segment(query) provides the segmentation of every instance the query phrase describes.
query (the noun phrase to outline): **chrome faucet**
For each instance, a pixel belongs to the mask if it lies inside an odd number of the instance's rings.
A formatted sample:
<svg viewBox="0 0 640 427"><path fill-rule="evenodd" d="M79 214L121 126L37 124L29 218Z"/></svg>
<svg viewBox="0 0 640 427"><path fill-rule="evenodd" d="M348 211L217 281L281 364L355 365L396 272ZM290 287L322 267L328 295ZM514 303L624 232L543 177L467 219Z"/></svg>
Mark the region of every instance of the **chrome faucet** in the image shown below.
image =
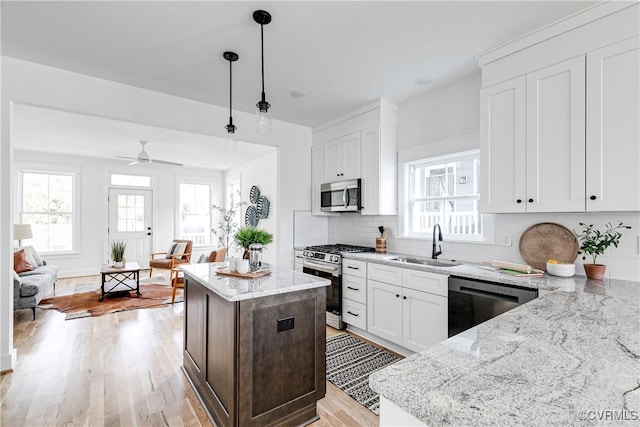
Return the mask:
<svg viewBox="0 0 640 427"><path fill-rule="evenodd" d="M433 227L433 234L432 243L433 241L432 250L432 256L431 258L435 260L438 256L442 254L442 250L441 245L440 246L439 244L437 249L436 240L436 226L438 230L438 241L443 241L443 239L441 229L438 223L435 223Z"/></svg>

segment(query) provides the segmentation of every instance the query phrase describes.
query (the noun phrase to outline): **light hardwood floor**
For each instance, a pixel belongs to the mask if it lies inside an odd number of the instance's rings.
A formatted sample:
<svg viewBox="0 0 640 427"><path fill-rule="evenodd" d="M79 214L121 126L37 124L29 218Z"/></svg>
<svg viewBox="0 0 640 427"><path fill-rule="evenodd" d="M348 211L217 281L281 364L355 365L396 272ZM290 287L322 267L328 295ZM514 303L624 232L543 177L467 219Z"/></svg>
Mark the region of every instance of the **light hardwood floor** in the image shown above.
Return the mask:
<svg viewBox="0 0 640 427"><path fill-rule="evenodd" d="M147 425L188 426L211 425L203 409L181 370L183 333L183 303L177 303L172 306L123 312L98 317L64 321L64 315L54 310L37 309L36 320L32 321L32 310L18 310L14 316L14 340L18 353L18 363L13 372L0 376L0 426L84 425L89 426L126 426ZM378 417L327 381L327 396L318 403L319 420L311 425L318 427L333 426L375 426L379 424ZM59 280L56 287L56 295L70 294L78 284L100 283L99 275ZM327 327L327 336L339 332Z"/></svg>

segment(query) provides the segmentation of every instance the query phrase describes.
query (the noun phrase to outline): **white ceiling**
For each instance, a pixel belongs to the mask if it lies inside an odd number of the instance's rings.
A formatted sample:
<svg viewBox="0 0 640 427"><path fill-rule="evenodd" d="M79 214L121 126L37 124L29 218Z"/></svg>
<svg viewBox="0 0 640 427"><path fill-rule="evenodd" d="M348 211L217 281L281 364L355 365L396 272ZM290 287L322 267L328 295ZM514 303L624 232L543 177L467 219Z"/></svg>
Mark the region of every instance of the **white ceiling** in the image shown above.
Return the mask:
<svg viewBox="0 0 640 427"><path fill-rule="evenodd" d="M339 116L379 96L400 102L479 71L475 58L477 54L591 5L596 2L566 1L489 2L427 1L393 2L389 1L329 2L160 1L124 2L18 2L2 1L2 54L13 57L226 107L228 103L228 62L221 57L224 50L234 50L241 58L233 65L234 109L252 113L260 93L260 27L252 19L252 11L263 8L272 14L273 21L265 27L265 90L273 118L313 127ZM171 155L163 150L163 141L186 135L159 129L148 151L153 158ZM119 150L108 155L135 155L140 150L129 139L126 145L118 137L124 136L114 131L108 134ZM107 126L101 119L84 118L80 131L97 135L91 126ZM104 140L93 138L94 152L104 150ZM37 116L52 127L56 120L44 120L45 110ZM39 128L48 135L64 128ZM79 127L67 122L66 132L75 132ZM82 141L85 146L88 141L79 136L59 139ZM303 97L290 96L291 90L306 93ZM416 84L416 79L431 80L430 84ZM67 119L83 119L77 115L70 115ZM43 141L32 134L33 141ZM55 149L59 142L48 144ZM204 137L188 135L196 140Z"/></svg>

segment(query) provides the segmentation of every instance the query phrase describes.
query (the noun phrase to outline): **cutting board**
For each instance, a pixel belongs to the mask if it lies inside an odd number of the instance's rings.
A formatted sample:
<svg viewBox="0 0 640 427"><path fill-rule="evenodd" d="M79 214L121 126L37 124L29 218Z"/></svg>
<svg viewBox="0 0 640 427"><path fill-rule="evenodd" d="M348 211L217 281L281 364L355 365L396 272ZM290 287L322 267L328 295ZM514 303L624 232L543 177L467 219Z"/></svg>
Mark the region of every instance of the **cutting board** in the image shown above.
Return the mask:
<svg viewBox="0 0 640 427"><path fill-rule="evenodd" d="M242 278L253 279L271 274L271 271L267 269L262 270L258 270L254 272L243 273L235 272L230 271L228 268L224 268L217 270L217 274L222 275Z"/></svg>

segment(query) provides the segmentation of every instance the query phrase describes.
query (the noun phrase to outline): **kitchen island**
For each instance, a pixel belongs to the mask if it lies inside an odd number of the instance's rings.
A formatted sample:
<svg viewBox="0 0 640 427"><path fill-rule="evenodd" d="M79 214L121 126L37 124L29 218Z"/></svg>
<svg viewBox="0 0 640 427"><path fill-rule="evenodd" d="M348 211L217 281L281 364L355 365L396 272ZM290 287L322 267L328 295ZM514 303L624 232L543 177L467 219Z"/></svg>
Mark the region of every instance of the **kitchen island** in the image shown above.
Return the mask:
<svg viewBox="0 0 640 427"><path fill-rule="evenodd" d="M326 286L331 283L327 280L270 265L271 274L253 279L231 277L218 274L219 263L182 265L185 278L185 312L183 370L214 423L221 426L303 425L317 419L316 402L325 396L325 334Z"/></svg>

